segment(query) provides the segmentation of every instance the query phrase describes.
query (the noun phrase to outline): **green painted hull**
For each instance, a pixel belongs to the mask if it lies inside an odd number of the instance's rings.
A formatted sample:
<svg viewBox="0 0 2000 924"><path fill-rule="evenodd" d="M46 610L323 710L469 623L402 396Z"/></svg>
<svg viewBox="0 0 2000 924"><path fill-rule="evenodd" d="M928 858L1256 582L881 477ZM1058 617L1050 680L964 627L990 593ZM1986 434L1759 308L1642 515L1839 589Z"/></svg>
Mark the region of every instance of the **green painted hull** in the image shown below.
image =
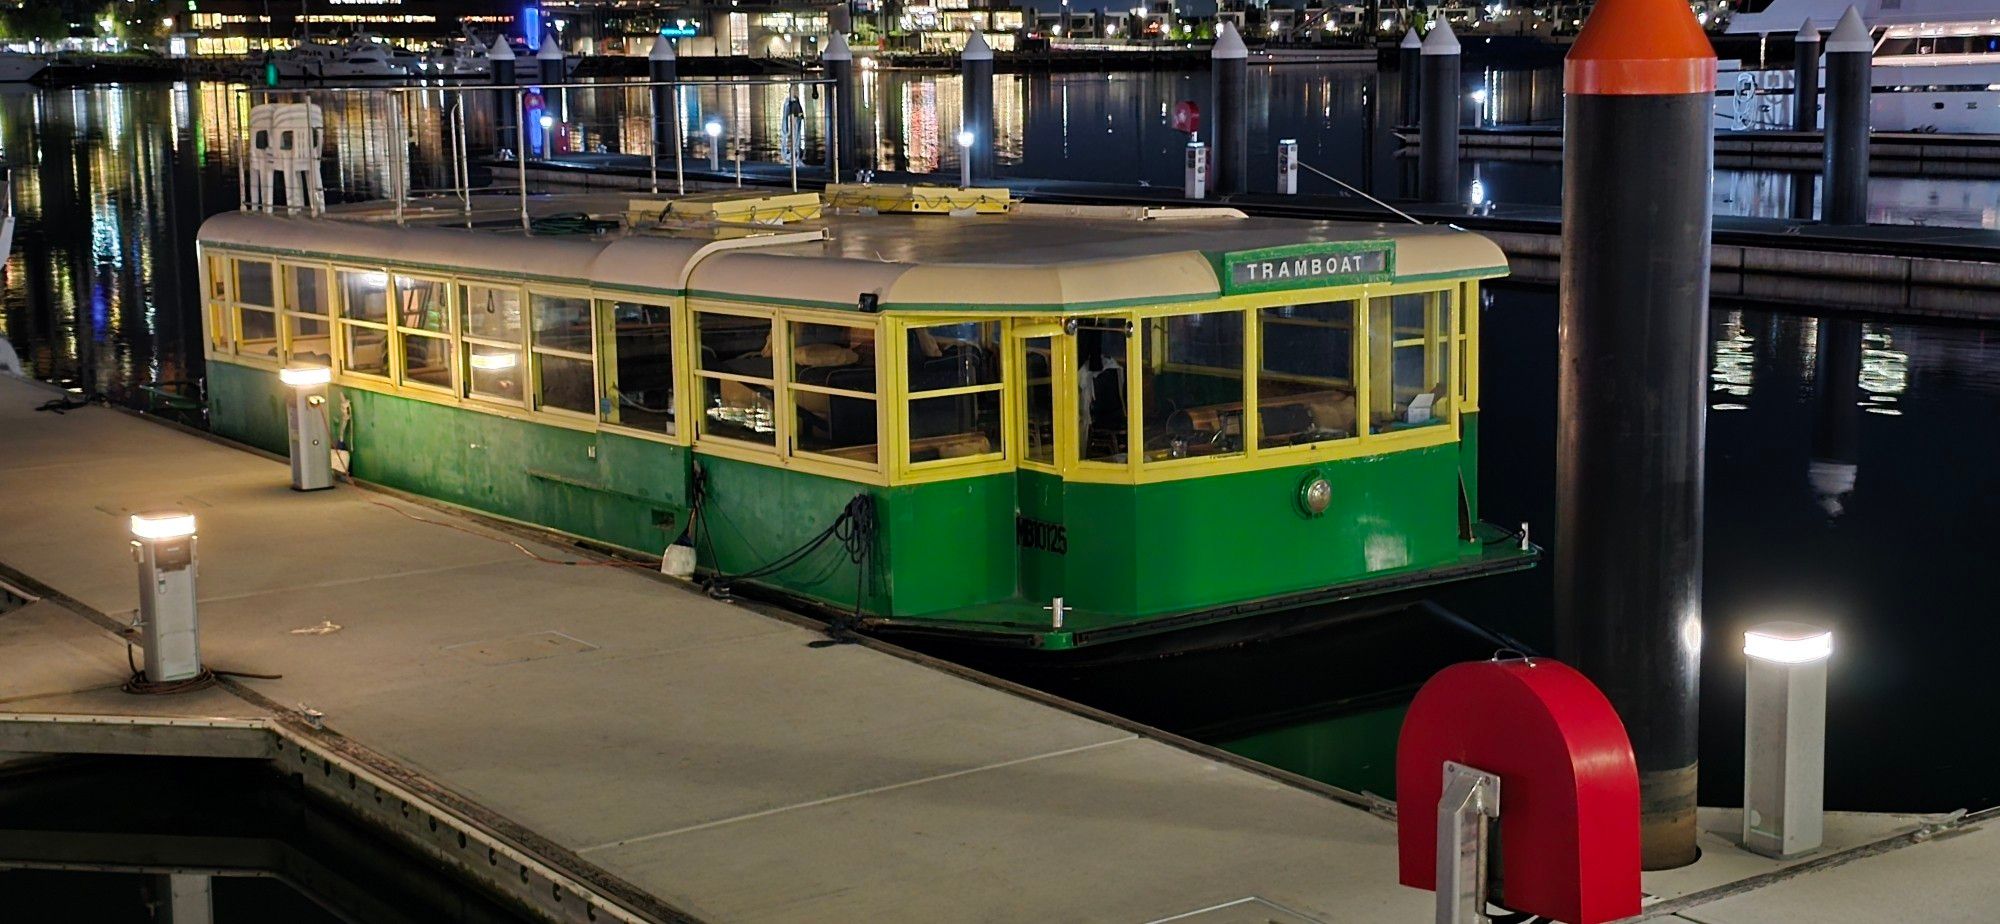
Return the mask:
<svg viewBox="0 0 2000 924"><path fill-rule="evenodd" d="M862 550L833 539L788 568L748 583L826 610L855 613L881 628L946 633L1058 649L1257 615L1288 603L1361 596L1531 565L1536 553L1489 541L1491 529L1466 542L1461 535L1460 485L1476 505L1476 415L1465 415L1462 442L1356 459L1138 485L1070 482L1030 470L886 488L718 457L659 441L545 424L366 390L334 387L329 402L336 438L347 442L354 478L653 556L683 537L697 548L701 568L726 577L763 567L819 536L859 493L871 496L876 520L875 540ZM268 450L285 452L284 388L270 371L215 361L210 365L211 423L217 434ZM1298 505L1299 486L1315 472L1334 485L1333 504L1323 516L1309 517ZM1059 595L1069 608L1059 629L1048 606ZM865 551L866 582L854 559Z"/></svg>

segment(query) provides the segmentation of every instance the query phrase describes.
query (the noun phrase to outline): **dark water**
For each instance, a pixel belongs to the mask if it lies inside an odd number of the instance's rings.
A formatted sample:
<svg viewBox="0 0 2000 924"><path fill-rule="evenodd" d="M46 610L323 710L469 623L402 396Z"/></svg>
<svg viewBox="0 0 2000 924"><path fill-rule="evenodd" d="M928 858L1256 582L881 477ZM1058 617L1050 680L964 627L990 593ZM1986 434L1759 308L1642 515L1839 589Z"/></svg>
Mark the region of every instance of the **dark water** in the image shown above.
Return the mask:
<svg viewBox="0 0 2000 924"><path fill-rule="evenodd" d="M219 924L282 921L292 924L419 924L522 924L534 920L471 885L442 876L433 864L362 827L256 761L121 758L68 760L0 771L0 920L29 922L73 921L100 924L147 924L170 919L174 891L196 911L205 905Z"/></svg>
<svg viewBox="0 0 2000 924"><path fill-rule="evenodd" d="M1986 770L1999 748L1963 727L1962 714L1994 692L1974 661L2000 631L1984 614L1990 598L1982 539L2000 512L2000 435L1991 427L2000 399L2000 329L1820 318L1718 304L1713 309L1715 391L1711 392L1703 736L1705 803L1733 803L1740 778L1741 629L1777 617L1827 623L1838 632L1830 701L1828 805L1844 809L1938 810L2000 803L2000 786ZM193 306L192 238L201 216L236 205L234 132L244 101L226 86L36 89L0 95L0 151L15 167L20 225L7 269L1 327L33 374L143 405L151 396L141 386L199 379L199 323ZM1451 621L1445 611L1551 651L1549 571L1545 568L1438 593L1431 608L1265 644L1105 668L1053 672L1012 666L1004 671L1037 686L1352 788L1387 792L1387 758L1407 691L1444 663L1488 655L1502 643ZM1173 99L1204 99L1206 76L1152 73L1011 79L1000 96L1005 170L1085 179L1175 182L1179 136L1164 126ZM1539 542L1552 539L1556 308L1550 290L1496 286L1484 319L1483 517L1497 523L1530 522ZM1253 139L1298 136L1314 165L1381 189L1400 172L1369 112L1397 81L1362 67L1294 67L1255 72L1268 113L1252 124ZM868 83L866 141L886 166L956 170L937 133L957 121L955 77L886 73ZM1492 197L1554 198L1555 176L1540 165L1476 164L1468 172ZM1937 181L1912 194L1933 210L1994 224L1996 183L1973 192ZM739 100L709 93L696 107L757 125L756 138L772 138L783 100L746 93ZM1859 374L1826 378L1820 343L1859 343ZM1718 203L1755 203L1762 179L1719 174ZM1843 465L1852 465L1852 491L1827 497ZM1494 104L1525 119L1549 102Z"/></svg>

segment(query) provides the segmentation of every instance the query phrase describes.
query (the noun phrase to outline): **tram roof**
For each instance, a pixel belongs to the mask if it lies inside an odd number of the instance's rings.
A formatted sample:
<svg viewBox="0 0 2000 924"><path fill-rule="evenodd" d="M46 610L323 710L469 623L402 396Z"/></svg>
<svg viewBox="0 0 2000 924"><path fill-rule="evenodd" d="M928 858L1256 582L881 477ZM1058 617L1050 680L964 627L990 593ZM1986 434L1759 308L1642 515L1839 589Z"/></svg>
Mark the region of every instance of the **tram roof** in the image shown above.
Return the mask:
<svg viewBox="0 0 2000 924"><path fill-rule="evenodd" d="M825 240L749 245L741 239L722 246L709 234L622 233L595 237L512 233L236 212L214 216L201 229L202 242L342 262L615 288L687 293L692 296L854 309L863 294L874 294L881 311L988 309L1055 312L1213 298L1230 292L1334 284L1504 275L1507 261L1498 247L1478 234L1438 226L1234 217L1211 214L1138 220L1107 210L1019 207L1009 214L969 216L835 213L773 231L826 231ZM1315 257L1386 253L1366 279L1322 273Z"/></svg>

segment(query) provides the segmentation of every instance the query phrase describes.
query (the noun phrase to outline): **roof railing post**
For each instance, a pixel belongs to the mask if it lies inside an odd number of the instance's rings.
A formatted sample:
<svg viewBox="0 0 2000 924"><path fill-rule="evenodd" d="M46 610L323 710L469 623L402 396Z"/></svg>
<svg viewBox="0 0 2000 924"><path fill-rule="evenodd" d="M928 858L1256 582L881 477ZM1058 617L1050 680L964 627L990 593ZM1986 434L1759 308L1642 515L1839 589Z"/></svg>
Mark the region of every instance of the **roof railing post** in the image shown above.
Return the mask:
<svg viewBox="0 0 2000 924"><path fill-rule="evenodd" d="M518 193L521 225L525 235L533 233L529 216L527 184L528 180L527 166L528 156L525 113L525 93L518 87L514 87L514 105L516 118L517 146L520 154L517 160L519 179Z"/></svg>

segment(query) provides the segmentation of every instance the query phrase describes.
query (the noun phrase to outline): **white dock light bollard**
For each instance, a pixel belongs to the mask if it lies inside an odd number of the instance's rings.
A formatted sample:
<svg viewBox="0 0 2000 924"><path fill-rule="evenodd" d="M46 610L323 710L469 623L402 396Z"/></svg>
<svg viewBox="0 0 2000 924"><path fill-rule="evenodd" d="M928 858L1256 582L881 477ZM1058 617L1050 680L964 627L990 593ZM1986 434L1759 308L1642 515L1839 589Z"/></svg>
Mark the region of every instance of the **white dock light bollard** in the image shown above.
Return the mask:
<svg viewBox="0 0 2000 924"><path fill-rule="evenodd" d="M709 140L709 169L713 172L720 172L721 161L720 137L723 127L719 119L711 118L704 123L704 132Z"/></svg>
<svg viewBox="0 0 2000 924"><path fill-rule="evenodd" d="M1743 842L1746 849L1771 857L1790 858L1820 847L1823 836L1824 762L1827 662L1833 647L1829 630L1794 622L1774 622L1756 627L1745 633L1746 675Z"/></svg>
<svg viewBox="0 0 2000 924"><path fill-rule="evenodd" d="M292 395L287 407L287 417L292 488L300 492L332 488L331 446L330 431L326 410L327 388L330 378L330 370L322 367L284 368L280 373L281 381L292 389Z"/></svg>
<svg viewBox="0 0 2000 924"><path fill-rule="evenodd" d="M972 180L972 147L976 139L972 131L963 128L955 134L955 140L960 150L960 170L961 188L970 188Z"/></svg>
<svg viewBox="0 0 2000 924"><path fill-rule="evenodd" d="M1204 199L1207 191L1208 154L1205 144L1198 141L1190 141L1186 147L1185 162L1184 198L1192 200Z"/></svg>
<svg viewBox="0 0 2000 924"><path fill-rule="evenodd" d="M1298 191L1299 164L1298 143L1295 139L1279 140L1278 155L1278 172L1277 189L1280 194L1289 195L1296 195Z"/></svg>
<svg viewBox="0 0 2000 924"><path fill-rule="evenodd" d="M139 621L146 679L155 684L193 679L201 673L196 604L196 524L194 515L180 511L138 513L130 518L133 554L138 565Z"/></svg>

